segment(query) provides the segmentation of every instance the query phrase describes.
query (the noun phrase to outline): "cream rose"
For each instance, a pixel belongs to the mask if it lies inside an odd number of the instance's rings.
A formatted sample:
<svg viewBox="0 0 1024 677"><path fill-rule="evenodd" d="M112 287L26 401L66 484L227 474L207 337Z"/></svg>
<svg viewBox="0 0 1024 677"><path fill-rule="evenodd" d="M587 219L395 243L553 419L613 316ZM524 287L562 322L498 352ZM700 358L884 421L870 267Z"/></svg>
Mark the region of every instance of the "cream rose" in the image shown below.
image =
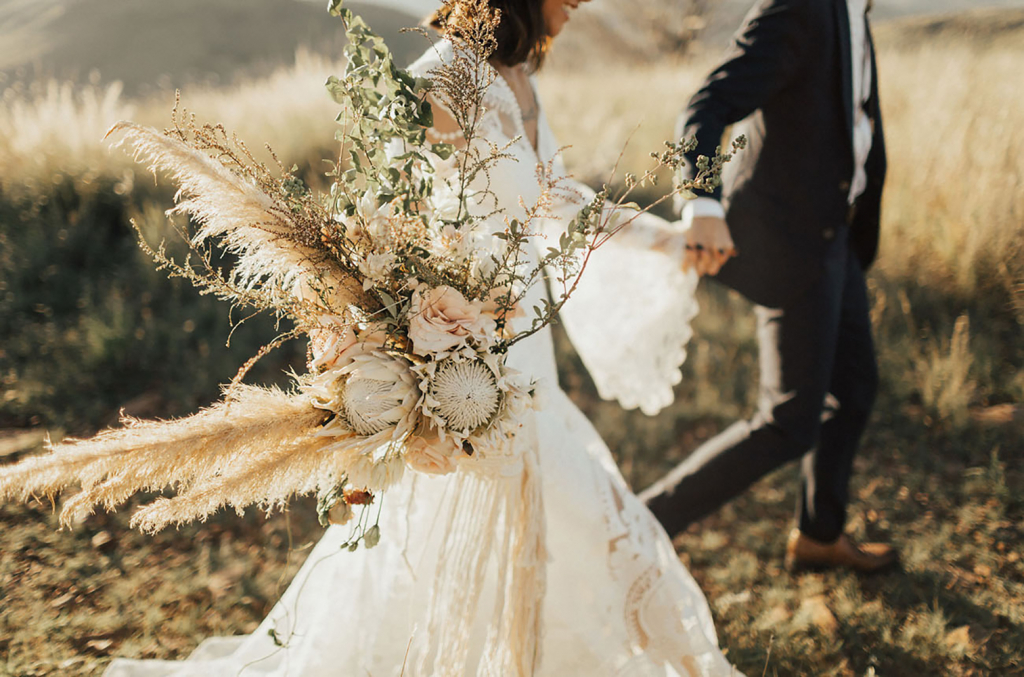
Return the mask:
<svg viewBox="0 0 1024 677"><path fill-rule="evenodd" d="M343 319L336 316L324 316L320 318L321 325L309 331L311 348L313 359L310 364L310 369L331 368L336 366L342 355L355 344L357 340L356 335L351 326L342 324Z"/></svg>
<svg viewBox="0 0 1024 677"><path fill-rule="evenodd" d="M338 322L331 321L332 316L320 316L321 325L309 331L313 359L309 366L313 369L339 369L349 365L356 356L371 353L381 348L385 344L386 334L380 331L365 331L358 334L350 324L342 324L342 318L334 317Z"/></svg>
<svg viewBox="0 0 1024 677"><path fill-rule="evenodd" d="M462 455L462 451L450 437L445 442L434 436L426 437L414 436L409 441L405 455L405 460L408 466L416 471L428 474L440 475L449 474L455 470L455 459Z"/></svg>
<svg viewBox="0 0 1024 677"><path fill-rule="evenodd" d="M462 345L471 337L481 341L490 337L495 331L495 321L485 313L481 303L466 300L461 293L450 287L442 286L414 293L410 309L409 336L417 353L422 355L447 351Z"/></svg>

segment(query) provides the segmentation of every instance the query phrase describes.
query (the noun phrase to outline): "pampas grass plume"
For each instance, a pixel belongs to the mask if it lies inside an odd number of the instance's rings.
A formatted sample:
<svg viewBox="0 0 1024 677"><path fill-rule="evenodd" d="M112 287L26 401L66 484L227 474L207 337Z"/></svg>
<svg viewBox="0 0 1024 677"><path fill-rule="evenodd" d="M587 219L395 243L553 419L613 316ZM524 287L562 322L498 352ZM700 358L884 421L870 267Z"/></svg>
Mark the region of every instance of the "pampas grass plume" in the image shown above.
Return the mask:
<svg viewBox="0 0 1024 677"><path fill-rule="evenodd" d="M330 481L336 454L320 452L339 440L316 435L328 413L312 407L306 396L258 386L240 385L231 389L222 401L187 418L163 421L145 421L125 417L121 428L109 429L88 440L71 440L50 447L49 452L0 469L0 501L24 501L35 496L53 496L77 484L82 488L65 501L60 520L67 527L92 514L98 505L112 511L136 493L170 488L178 492L175 498L160 498L138 510L131 523L150 533L172 524L202 520L226 505L240 511L255 504L269 510L281 506L294 495L319 491L321 482Z"/></svg>

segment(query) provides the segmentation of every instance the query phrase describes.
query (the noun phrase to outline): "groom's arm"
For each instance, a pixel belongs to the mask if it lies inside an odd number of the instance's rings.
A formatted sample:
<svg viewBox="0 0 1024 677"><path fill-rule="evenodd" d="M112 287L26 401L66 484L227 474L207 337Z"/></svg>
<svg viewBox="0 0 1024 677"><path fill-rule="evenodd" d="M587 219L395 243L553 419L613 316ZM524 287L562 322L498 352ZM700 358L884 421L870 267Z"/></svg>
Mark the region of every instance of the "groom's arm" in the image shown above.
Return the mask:
<svg viewBox="0 0 1024 677"><path fill-rule="evenodd" d="M747 17L725 61L709 75L698 92L693 96L680 120L678 138L696 137L697 148L687 156L687 165L683 173L683 179L695 178L697 156L713 157L727 127L741 120L760 108L791 81L799 71L808 49L818 37L810 26L809 5L819 0L760 0ZM717 200L722 199L720 186L711 196Z"/></svg>

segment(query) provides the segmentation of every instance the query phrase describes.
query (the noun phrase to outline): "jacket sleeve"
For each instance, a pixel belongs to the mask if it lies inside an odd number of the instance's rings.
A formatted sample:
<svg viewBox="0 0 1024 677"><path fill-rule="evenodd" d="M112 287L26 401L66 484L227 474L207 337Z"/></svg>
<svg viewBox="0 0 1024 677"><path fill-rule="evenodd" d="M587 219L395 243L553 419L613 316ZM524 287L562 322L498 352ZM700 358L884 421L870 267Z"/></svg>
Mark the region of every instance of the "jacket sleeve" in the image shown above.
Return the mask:
<svg viewBox="0 0 1024 677"><path fill-rule="evenodd" d="M713 157L727 127L743 119L761 107L790 82L799 71L806 54L808 43L818 38L810 27L808 0L760 0L749 13L724 62L713 71L690 101L677 126L678 137L688 139L696 136L697 148L687 155L687 164L682 173L683 179L694 179L697 156ZM722 199L720 186L711 195L716 199Z"/></svg>

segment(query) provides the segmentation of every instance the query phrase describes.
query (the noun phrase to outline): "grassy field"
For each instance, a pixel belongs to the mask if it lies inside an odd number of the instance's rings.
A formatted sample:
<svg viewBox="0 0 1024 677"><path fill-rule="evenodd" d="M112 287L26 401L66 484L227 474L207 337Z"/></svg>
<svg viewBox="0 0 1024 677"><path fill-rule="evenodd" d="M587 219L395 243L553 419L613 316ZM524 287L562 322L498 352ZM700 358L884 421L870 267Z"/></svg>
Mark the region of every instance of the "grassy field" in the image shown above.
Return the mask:
<svg viewBox="0 0 1024 677"><path fill-rule="evenodd" d="M850 529L857 537L890 539L904 550L904 570L870 579L839 573L788 575L780 566L796 488L796 469L784 469L679 538L680 553L709 596L728 656L748 675L1024 675L1024 315L1019 288L1024 281L1024 124L1018 67L1024 48L1021 13L984 14L881 27L881 84L891 157L881 257L869 280L883 378L879 406L857 464ZM133 245L126 219L137 215L155 238L168 231L161 218L171 193L96 142L110 122L125 116L159 125L169 102L125 101L116 90L52 86L6 94L0 113L0 428L0 463L37 450L42 430L87 433L110 421L121 405L146 416L184 413L216 397L217 387L271 330L258 322L242 329L227 349L224 309L155 273ZM307 500L280 516L218 516L205 525L149 538L127 531L127 512L90 519L72 533L58 532L51 505L0 506L0 675L94 675L111 656L182 657L205 636L252 631L320 533ZM709 283L702 291L703 310L675 405L654 419L599 401L566 342L560 344L563 383L605 436L633 487L641 488L735 418L752 411L757 358L747 302ZM671 131L675 115L703 71L702 64L665 64L638 71L543 74L541 85L554 128L570 149L566 158L582 178L602 177L629 136L633 137L622 163L633 168ZM186 90L189 107L238 129L245 139L270 140L286 159L315 171L331 137L332 107L317 87L332 66L311 56L292 69L226 90ZM303 352L299 345L267 363L256 379L273 380Z"/></svg>

